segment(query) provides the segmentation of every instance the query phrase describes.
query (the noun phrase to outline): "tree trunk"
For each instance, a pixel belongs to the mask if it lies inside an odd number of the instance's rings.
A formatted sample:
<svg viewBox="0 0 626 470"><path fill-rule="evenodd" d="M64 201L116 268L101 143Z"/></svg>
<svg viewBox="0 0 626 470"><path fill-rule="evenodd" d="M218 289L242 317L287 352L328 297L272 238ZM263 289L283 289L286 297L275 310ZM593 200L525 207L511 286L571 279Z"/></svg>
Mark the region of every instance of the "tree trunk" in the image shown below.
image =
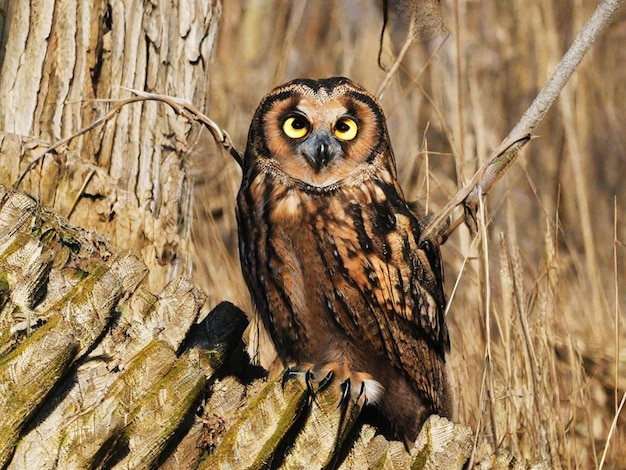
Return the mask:
<svg viewBox="0 0 626 470"><path fill-rule="evenodd" d="M114 100L130 96L129 88L175 96L189 100L202 111L208 103L209 70L221 9L220 0L185 2L184 8L173 2L147 2L136 0L34 0L0 2L0 20L4 18L0 62L0 101L3 105L0 117L0 183L12 186L37 154L55 142L73 135L106 113ZM114 245L133 249L149 267L149 287L156 292L177 275L190 275L190 236L193 188L187 173L188 156L193 150L197 129L159 102L142 102L125 106L109 122L71 140L66 145L48 155L29 172L20 187L77 225L96 230L111 240Z"/></svg>

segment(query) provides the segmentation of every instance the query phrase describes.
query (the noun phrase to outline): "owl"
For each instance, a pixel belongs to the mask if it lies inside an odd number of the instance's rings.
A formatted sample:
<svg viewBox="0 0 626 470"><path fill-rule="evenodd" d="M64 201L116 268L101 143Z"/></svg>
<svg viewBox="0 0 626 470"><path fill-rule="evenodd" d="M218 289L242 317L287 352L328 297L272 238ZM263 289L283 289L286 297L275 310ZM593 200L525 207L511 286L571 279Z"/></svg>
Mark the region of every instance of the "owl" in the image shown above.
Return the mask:
<svg viewBox="0 0 626 470"><path fill-rule="evenodd" d="M241 265L253 302L284 366L308 366L314 375L343 380L383 416L393 437L412 442L426 419L431 413L451 417L451 396L444 363L450 342L443 312L446 304L439 247L419 239L423 226L404 197L396 177L396 166L383 112L375 97L345 77L318 79L295 79L275 89L262 99L252 119L244 158L242 183L236 200Z"/></svg>

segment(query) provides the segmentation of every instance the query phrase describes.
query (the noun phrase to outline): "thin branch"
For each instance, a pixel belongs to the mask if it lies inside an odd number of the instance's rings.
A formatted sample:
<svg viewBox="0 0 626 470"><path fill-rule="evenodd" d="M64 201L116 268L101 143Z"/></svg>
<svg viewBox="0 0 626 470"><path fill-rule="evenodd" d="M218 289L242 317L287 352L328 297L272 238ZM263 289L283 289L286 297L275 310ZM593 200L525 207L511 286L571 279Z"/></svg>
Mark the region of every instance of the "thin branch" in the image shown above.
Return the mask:
<svg viewBox="0 0 626 470"><path fill-rule="evenodd" d="M484 179L484 175L487 169L496 165L500 165L500 171L499 176L503 176L504 172L514 161L516 156L519 151L530 139L530 135L524 135L516 141L503 143L494 153L491 159L486 163L477 171L469 182L460 190L455 195L437 215L433 217L422 233L421 240L431 240L440 244L444 242L447 238L460 224L460 220L456 220L449 225L448 218L451 212L459 205L463 205L475 212L477 199L471 198L473 192L478 187L483 187ZM490 187L486 190L481 191L484 196Z"/></svg>
<svg viewBox="0 0 626 470"><path fill-rule="evenodd" d="M239 165L242 168L243 162L241 155L233 144L230 135L207 116L200 112L199 110L186 100L165 95L151 93L122 87L136 95L125 99L117 100L110 110L100 118L70 136L56 142L36 155L24 171L13 185L14 189L18 189L27 174L48 154L75 138L91 130L113 118L121 109L124 106L131 103L151 100L163 102L171 107L177 114L201 123L206 126L217 143L227 150Z"/></svg>
<svg viewBox="0 0 626 470"><path fill-rule="evenodd" d="M211 133L215 140L233 157L240 167L244 166L240 152L234 146L231 138L228 132L221 128L212 120L207 116L199 111L196 107L186 100L179 98L132 89L126 89L133 93L148 100L160 101L169 105L176 113L184 116L189 119L197 121L205 125Z"/></svg>
<svg viewBox="0 0 626 470"><path fill-rule="evenodd" d="M397 71L409 47L412 43L414 38L413 37L412 32L414 21L414 19L412 15L410 22L409 32L408 33L404 43L398 55L394 61L391 68L387 72L381 83L376 91L375 95L380 99L382 98L382 94L387 87L389 82L393 76ZM380 64L380 51L379 53L379 66ZM382 42L381 44L381 52L382 50Z"/></svg>
<svg viewBox="0 0 626 470"><path fill-rule="evenodd" d="M125 105L133 102L142 101L141 97L132 97L127 99L121 100L114 105L105 115L68 137L60 140L56 142L46 149L37 154L17 180L13 186L14 189L18 189L25 176L33 169L35 165L41 161L47 154L54 151L61 146L75 138L93 129L99 125L104 123L113 117Z"/></svg>
<svg viewBox="0 0 626 470"><path fill-rule="evenodd" d="M626 401L626 391L622 397L621 401L617 409L613 420L610 429L602 456L598 469L601 470L604 466L609 447L609 444L617 426L617 423L622 410Z"/></svg>
<svg viewBox="0 0 626 470"><path fill-rule="evenodd" d="M603 0L581 31L568 51L561 60L551 77L525 113L486 164L481 167L467 185L461 189L436 217L434 217L422 233L421 240L429 239L436 243L442 244L451 232L447 230L448 218L456 206L463 205L466 210L466 221L468 209L475 214L475 208L479 197L487 194L492 187L504 174L516 159L520 151L530 139L533 131L545 115L595 40L610 21L619 7L623 4L624 0ZM450 225L455 227L459 225L455 222Z"/></svg>
<svg viewBox="0 0 626 470"><path fill-rule="evenodd" d="M65 216L68 220L69 219L81 198L89 182L95 173L95 168L90 169L90 170L85 178L81 187L75 196L71 206L68 212Z"/></svg>
<svg viewBox="0 0 626 470"><path fill-rule="evenodd" d="M624 0L603 0L591 17L583 27L570 48L563 57L545 86L537 96L524 115L510 133L506 140L517 136L531 133L542 119L558 96L560 92L573 73L578 67L584 56L607 25L619 7L623 4Z"/></svg>

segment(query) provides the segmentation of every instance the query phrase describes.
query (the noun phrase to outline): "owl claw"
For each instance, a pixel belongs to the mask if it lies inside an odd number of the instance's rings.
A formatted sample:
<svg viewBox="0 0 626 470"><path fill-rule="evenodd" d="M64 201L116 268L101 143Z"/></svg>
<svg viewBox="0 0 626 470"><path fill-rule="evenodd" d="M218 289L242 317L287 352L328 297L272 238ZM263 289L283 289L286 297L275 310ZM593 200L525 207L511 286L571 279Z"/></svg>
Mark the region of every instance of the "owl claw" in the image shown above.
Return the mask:
<svg viewBox="0 0 626 470"><path fill-rule="evenodd" d="M363 401L362 407L363 406L367 405L368 399L367 401L366 386L364 381L362 381L360 387L359 392L355 401L360 402L362 399Z"/></svg>
<svg viewBox="0 0 626 470"><path fill-rule="evenodd" d="M295 369L289 366L285 370L282 376L281 385L281 387L284 393L285 386L288 381L296 377L298 373Z"/></svg>
<svg viewBox="0 0 626 470"><path fill-rule="evenodd" d="M318 387L318 391L320 391L326 389L331 383L335 375L334 371L330 370L319 382Z"/></svg>
<svg viewBox="0 0 626 470"><path fill-rule="evenodd" d="M342 395L338 404L338 408L346 405L348 400L352 394L353 385L351 379L347 379L341 383ZM368 403L366 383L363 380L358 387L358 392L354 400L356 404L360 407L364 407Z"/></svg>
<svg viewBox="0 0 626 470"><path fill-rule="evenodd" d="M338 404L337 408L340 408L346 406L348 402L348 400L350 396L351 386L351 382L350 378L349 378L341 382L340 386L342 390L342 394Z"/></svg>
<svg viewBox="0 0 626 470"><path fill-rule="evenodd" d="M312 394L314 393L313 382L313 380L314 376L310 369L307 369L305 373L305 381L307 386L307 390Z"/></svg>
<svg viewBox="0 0 626 470"><path fill-rule="evenodd" d="M283 373L281 383L281 385L283 392L288 381L301 376L304 376L304 381L306 385L307 390L310 394L314 394L314 389L313 385L314 375L312 371L308 368L302 369L296 367L288 366Z"/></svg>

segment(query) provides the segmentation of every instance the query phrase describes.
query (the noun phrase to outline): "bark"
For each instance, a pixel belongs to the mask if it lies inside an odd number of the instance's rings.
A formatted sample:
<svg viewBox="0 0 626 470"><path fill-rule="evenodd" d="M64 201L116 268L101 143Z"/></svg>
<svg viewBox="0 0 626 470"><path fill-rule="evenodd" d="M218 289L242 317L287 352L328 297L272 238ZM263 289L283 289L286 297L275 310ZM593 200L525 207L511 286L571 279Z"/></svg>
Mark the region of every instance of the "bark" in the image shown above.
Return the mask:
<svg viewBox="0 0 626 470"><path fill-rule="evenodd" d="M35 156L56 141L74 135L106 112L114 100L130 95L128 88L176 96L190 101L202 111L208 105L209 67L222 6L219 0L185 2L183 8L172 2L64 0L35 0L31 2L9 2L4 11L0 81L0 101L4 104L1 116L0 183L12 185ZM190 273L190 231L193 190L187 171L189 156L194 151L195 129L165 106L154 101L127 105L107 124L73 139L63 148L46 157L23 181L20 187L78 225L96 230L117 245L133 249L149 267L149 284L156 291L177 275Z"/></svg>

